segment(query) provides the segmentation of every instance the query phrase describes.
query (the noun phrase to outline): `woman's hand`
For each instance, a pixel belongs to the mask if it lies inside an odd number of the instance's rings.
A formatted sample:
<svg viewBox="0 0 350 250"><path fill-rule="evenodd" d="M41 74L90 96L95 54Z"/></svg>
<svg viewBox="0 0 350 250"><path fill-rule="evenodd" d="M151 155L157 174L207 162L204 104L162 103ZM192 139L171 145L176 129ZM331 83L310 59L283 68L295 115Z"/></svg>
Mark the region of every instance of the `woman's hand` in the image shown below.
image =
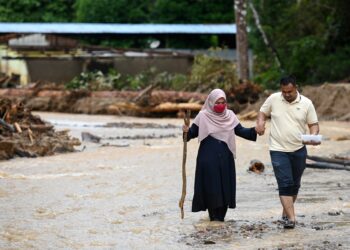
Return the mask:
<svg viewBox="0 0 350 250"><path fill-rule="evenodd" d="M189 130L189 126L188 126L184 124L182 127L183 132L187 133Z"/></svg>
<svg viewBox="0 0 350 250"><path fill-rule="evenodd" d="M264 135L265 131L265 126L262 124L257 124L255 128L255 130L259 136L260 136Z"/></svg>

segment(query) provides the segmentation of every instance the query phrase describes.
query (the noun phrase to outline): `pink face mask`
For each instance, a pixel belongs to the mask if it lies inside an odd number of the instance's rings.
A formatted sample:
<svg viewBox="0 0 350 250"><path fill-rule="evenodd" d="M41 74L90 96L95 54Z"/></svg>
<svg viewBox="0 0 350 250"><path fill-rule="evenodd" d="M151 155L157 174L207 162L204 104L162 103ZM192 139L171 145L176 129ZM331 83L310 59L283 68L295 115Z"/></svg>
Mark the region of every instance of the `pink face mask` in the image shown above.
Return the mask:
<svg viewBox="0 0 350 250"><path fill-rule="evenodd" d="M213 108L216 113L221 113L225 110L226 106L226 104L215 104Z"/></svg>

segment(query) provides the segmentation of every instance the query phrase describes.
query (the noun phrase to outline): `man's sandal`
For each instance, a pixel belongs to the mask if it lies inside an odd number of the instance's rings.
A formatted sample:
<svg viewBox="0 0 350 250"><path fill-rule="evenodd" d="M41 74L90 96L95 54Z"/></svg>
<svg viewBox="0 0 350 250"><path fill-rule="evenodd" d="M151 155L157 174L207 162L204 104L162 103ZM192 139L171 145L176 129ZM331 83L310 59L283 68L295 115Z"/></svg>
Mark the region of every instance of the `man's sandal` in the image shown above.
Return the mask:
<svg viewBox="0 0 350 250"><path fill-rule="evenodd" d="M295 227L296 222L294 221L292 221L287 218L284 222L284 229L294 229Z"/></svg>

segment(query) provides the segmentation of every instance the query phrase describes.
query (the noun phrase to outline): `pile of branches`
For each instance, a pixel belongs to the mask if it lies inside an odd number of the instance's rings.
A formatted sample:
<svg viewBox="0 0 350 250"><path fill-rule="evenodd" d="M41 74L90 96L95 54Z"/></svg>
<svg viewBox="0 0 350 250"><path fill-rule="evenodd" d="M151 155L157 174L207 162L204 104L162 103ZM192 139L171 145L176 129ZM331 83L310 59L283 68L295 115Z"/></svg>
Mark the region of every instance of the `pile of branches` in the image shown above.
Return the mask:
<svg viewBox="0 0 350 250"><path fill-rule="evenodd" d="M62 90L40 89L31 88L21 89L0 89L0 96L5 96L16 102L25 102L27 106L36 111L48 111L72 113L97 114L140 116L156 117L171 116L181 116L183 111L189 109L195 113L199 111L206 98L206 94L190 92L163 90L154 90L154 84L140 91L100 91L76 90Z"/></svg>
<svg viewBox="0 0 350 250"><path fill-rule="evenodd" d="M21 102L15 103L7 98L0 98L0 160L10 159L15 156L26 157L33 157L51 155L58 153L71 152L75 151L74 146L80 145L80 141L76 138L72 138L68 135L68 131L62 131L56 132L51 124L41 120L39 116L32 115L31 111Z"/></svg>

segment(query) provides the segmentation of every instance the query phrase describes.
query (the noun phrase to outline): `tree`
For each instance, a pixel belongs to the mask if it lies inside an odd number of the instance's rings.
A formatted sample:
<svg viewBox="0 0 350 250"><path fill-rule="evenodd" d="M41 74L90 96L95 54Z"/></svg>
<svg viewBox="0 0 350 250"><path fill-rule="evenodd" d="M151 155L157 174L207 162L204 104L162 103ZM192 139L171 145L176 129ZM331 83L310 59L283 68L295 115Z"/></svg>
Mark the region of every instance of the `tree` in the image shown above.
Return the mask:
<svg viewBox="0 0 350 250"><path fill-rule="evenodd" d="M243 81L247 81L249 78L249 74L248 51L248 46L247 25L246 20L247 8L245 0L234 0L234 6L236 23L237 31L236 37L237 57L237 66L239 79Z"/></svg>
<svg viewBox="0 0 350 250"><path fill-rule="evenodd" d="M0 0L0 21L3 22L69 22L73 20L75 12L74 11L74 6L75 0L57 0L53 1L49 0L20 0L14 1L4 0Z"/></svg>
<svg viewBox="0 0 350 250"><path fill-rule="evenodd" d="M206 23L234 23L234 18L231 8L232 4L232 0L219 0L215 1L209 0L179 0L175 1L171 0L151 0L147 1L137 0L130 1L124 0L101 0L97 1L93 0L77 0L76 8L77 10L77 21L82 22L120 23L164 23L168 24L181 23L195 23L199 24ZM161 41L161 46L176 48L203 48L233 46L225 40L221 40L216 36L210 36L206 35L198 36L172 36L170 35ZM155 39L159 40L159 37L136 37L131 40L124 40L120 43L121 38L115 45L127 47L147 47L149 40ZM108 45L113 45L110 41Z"/></svg>
<svg viewBox="0 0 350 250"><path fill-rule="evenodd" d="M261 1L255 0L251 0L259 13L261 18L261 25L277 52L285 72L294 74L300 82L313 83L319 83L325 81L335 81L343 79L349 76L348 70L350 67L350 47L349 43L350 35L350 21L346 10L350 8L350 2L345 0L290 0L286 1L272 0L267 0ZM250 40L256 57L255 64L255 81L262 83L267 87L278 87L277 81L282 76L279 68L266 45L264 44L263 39L254 21L253 15L250 15Z"/></svg>

